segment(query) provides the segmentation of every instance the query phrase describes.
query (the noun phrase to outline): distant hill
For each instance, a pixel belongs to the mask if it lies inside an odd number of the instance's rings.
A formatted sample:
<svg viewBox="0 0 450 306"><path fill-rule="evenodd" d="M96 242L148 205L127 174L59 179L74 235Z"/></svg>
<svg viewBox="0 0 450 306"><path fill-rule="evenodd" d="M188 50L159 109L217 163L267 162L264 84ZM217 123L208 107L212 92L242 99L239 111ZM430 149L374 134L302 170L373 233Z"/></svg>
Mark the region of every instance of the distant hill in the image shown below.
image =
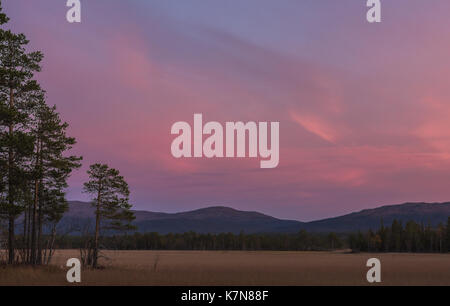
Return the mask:
<svg viewBox="0 0 450 306"><path fill-rule="evenodd" d="M315 232L348 232L360 230L377 229L383 219L384 225L390 225L394 219L404 222L411 220L435 226L441 222L445 223L450 214L450 203L405 203L407 204L384 206L372 209L368 209L338 217L309 222L304 222L278 219L261 213L248 211L241 211L226 207L212 207L185 212L175 213L166 213L143 211L134 211L136 218L134 223L138 228L138 232L179 233L191 231L202 233L223 233L229 232L237 234L242 231L246 233L295 233L302 229ZM94 210L89 203L79 202L69 202L69 210L61 221L61 228L67 228L79 225L93 224L94 218Z"/></svg>
<svg viewBox="0 0 450 306"><path fill-rule="evenodd" d="M445 223L450 215L450 202L445 203L408 203L397 205L384 206L372 209L368 209L338 217L315 221L307 223L307 230L316 231L330 232L328 231L343 232L373 229L379 229L382 220L385 225L390 226L394 219L400 220L404 224L410 220L427 225L428 223L433 226L437 226L440 222Z"/></svg>
<svg viewBox="0 0 450 306"><path fill-rule="evenodd" d="M241 211L226 207L219 206L200 209L192 211L176 213L166 213L143 211L134 211L136 218L134 223L138 228L138 232L157 232L162 234L171 233L181 233L190 231L194 231L200 233L218 233L227 232L238 233L242 231L246 233L275 232L273 233L296 231L302 226L303 222L288 220L282 220L256 212L246 211ZM94 209L89 203L79 202L69 202L69 211L66 213L61 221L63 227L67 228L75 224L80 224L84 225L89 223L93 224L94 218Z"/></svg>

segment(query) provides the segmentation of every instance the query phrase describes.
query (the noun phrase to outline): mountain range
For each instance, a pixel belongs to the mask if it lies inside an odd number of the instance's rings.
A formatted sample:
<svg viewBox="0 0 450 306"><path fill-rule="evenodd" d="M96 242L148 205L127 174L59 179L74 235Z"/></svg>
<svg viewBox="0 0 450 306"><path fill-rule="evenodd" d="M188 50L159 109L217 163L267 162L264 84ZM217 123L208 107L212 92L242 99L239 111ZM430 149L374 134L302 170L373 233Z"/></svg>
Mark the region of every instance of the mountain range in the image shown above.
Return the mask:
<svg viewBox="0 0 450 306"><path fill-rule="evenodd" d="M314 232L351 232L359 230L364 231L379 228L381 223L389 226L395 218L405 223L410 220L427 225L436 226L440 223L445 223L450 215L450 202L445 203L408 203L396 205L383 206L376 208L364 210L337 217L309 222L304 222L293 220L285 220L272 217L258 212L237 210L232 208L219 206L178 213L167 213L144 211L134 211L136 218L134 222L138 232L157 232L161 234L174 233L181 233L191 231L199 233L238 233L242 231L246 233L293 233L303 230ZM59 226L66 229L81 224L93 224L94 218L94 208L88 203L76 201L70 201L69 210L62 219Z"/></svg>

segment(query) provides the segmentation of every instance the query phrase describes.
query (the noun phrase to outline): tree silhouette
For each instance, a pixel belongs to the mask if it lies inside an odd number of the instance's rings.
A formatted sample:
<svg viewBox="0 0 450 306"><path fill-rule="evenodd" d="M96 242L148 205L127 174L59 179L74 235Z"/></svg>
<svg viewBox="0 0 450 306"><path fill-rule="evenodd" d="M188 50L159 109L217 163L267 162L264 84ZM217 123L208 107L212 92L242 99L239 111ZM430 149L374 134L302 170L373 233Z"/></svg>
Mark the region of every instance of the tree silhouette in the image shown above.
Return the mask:
<svg viewBox="0 0 450 306"><path fill-rule="evenodd" d="M33 139L27 132L30 112L40 93L39 84L33 79L34 73L40 71L40 63L43 57L41 52L27 52L26 48L29 42L23 34L15 34L0 27L0 139L1 179L2 196L0 212L8 217L8 263L13 264L15 257L15 220L22 212L24 208L24 196L26 192L27 170L28 163L33 151ZM0 17L0 23L5 24L9 19L2 13Z"/></svg>
<svg viewBox="0 0 450 306"><path fill-rule="evenodd" d="M128 185L117 169L110 168L105 164L97 164L99 163L90 166L88 173L90 180L84 184L84 191L94 196L92 204L95 208L95 214L96 220L94 241L93 250L93 258L88 260L95 269L98 265L98 257L100 232L102 229L109 230L120 230L118 231L130 230L134 228L131 224L135 217L131 210L131 205L128 203L129 199L129 189Z"/></svg>

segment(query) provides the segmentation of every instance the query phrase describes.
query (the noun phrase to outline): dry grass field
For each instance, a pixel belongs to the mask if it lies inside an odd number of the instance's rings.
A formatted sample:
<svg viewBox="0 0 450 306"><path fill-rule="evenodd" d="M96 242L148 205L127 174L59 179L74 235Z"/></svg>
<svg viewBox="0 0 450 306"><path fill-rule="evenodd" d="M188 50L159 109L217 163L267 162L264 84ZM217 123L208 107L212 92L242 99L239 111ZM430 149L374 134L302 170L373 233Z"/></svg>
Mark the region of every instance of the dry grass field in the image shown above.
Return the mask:
<svg viewBox="0 0 450 306"><path fill-rule="evenodd" d="M367 285L365 276L368 269L365 265L368 258L375 257L380 259L382 264L382 285L450 285L450 255L438 254L351 254L340 252L242 252L226 251L222 252L204 251L106 251L101 263L106 268L99 270L82 269L82 285L278 285ZM78 251L74 250L57 251L53 267L35 269L23 267L6 268L0 266L0 285L68 285L65 279L66 270L65 263L68 258L79 257Z"/></svg>

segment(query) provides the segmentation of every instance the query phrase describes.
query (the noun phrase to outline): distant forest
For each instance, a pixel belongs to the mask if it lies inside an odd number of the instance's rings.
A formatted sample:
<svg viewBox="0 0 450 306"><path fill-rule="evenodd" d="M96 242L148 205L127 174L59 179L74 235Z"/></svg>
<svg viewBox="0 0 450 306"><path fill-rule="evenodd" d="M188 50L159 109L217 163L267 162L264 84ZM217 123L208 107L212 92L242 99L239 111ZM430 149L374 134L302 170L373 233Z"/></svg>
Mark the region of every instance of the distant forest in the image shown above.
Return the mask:
<svg viewBox="0 0 450 306"><path fill-rule="evenodd" d="M431 226L417 223L412 221L407 222L404 227L398 220L394 220L390 227L386 227L382 224L377 231L370 230L365 233L359 232L349 235L348 240L349 246L353 251L374 252L450 252L450 217L448 217L446 226L440 223L437 228L432 228Z"/></svg>
<svg viewBox="0 0 450 306"><path fill-rule="evenodd" d="M376 231L359 232L347 234L325 233L312 233L303 230L295 234L247 234L243 233L237 234L228 233L214 234L201 234L190 232L181 234L135 233L131 235L115 235L103 237L101 248L116 250L239 250L256 251L267 250L290 251L325 251L341 249L350 249L355 252L450 252L450 216L446 225L441 224L436 228L410 221L403 225L400 221L394 220L390 228L381 224L380 228ZM67 249L75 249L82 248L85 238L81 236L58 236L55 242L56 248Z"/></svg>

